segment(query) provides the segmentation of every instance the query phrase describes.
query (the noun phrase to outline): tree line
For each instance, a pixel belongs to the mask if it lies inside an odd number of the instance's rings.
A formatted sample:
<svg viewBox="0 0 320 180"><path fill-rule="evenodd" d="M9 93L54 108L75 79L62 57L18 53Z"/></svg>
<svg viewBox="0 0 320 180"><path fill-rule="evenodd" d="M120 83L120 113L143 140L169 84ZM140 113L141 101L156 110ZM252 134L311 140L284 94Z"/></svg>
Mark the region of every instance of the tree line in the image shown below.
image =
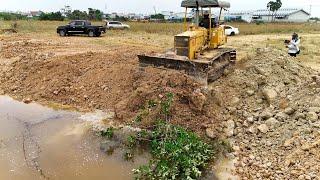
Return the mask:
<svg viewBox="0 0 320 180"><path fill-rule="evenodd" d="M102 20L103 16L103 12L97 9L89 8L88 7L88 11L72 10L74 11L69 10L65 11L65 10L55 12L51 12L47 13L43 12L37 17L32 17L32 19L41 20L58 21L62 21L67 19L70 20L95 20L99 21ZM0 12L0 20L24 20L28 19L27 15L17 14L19 13L14 13Z"/></svg>
<svg viewBox="0 0 320 180"><path fill-rule="evenodd" d="M27 17L23 15L15 13L1 12L0 13L0 20L23 20L27 19Z"/></svg>
<svg viewBox="0 0 320 180"><path fill-rule="evenodd" d="M60 12L61 11L56 12L46 13L41 13L40 17L39 15L39 20L51 20L62 21L66 19L73 20L80 20L78 19L85 20L102 20L103 14L103 12L97 9L89 8L88 7L88 11L83 11L77 10Z"/></svg>

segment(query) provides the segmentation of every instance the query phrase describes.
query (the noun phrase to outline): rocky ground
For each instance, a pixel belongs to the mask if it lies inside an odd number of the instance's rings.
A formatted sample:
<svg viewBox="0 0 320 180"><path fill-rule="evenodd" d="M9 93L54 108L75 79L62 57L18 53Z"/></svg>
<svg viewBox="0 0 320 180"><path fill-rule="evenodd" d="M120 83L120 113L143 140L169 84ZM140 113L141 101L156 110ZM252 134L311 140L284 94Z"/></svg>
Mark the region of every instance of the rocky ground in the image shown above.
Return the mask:
<svg viewBox="0 0 320 180"><path fill-rule="evenodd" d="M191 78L179 72L154 69L149 68L144 71L139 71L136 54L152 50L141 46L125 46L120 44L106 47L81 44L84 39L77 38L73 43L70 38L56 40L52 38L48 40L36 40L24 37L1 38L0 62L1 66L0 81L0 94L7 94L25 102L34 101L46 104L55 103L75 107L80 110L91 110L98 109L115 112L115 119L121 123L130 123L135 119L137 114L153 109L147 105L159 102L169 93L174 93L173 123L178 124L214 139L219 138L229 138L233 147L236 164L235 173L242 179L320 179L320 159L319 155L320 147L320 74L314 70L306 67L281 51L270 48L260 48L237 63L234 69L227 70L222 78L205 88ZM147 121L153 118L153 114L149 113L145 118L144 125L148 125Z"/></svg>
<svg viewBox="0 0 320 180"><path fill-rule="evenodd" d="M220 129L220 133L216 134L212 133L211 129L216 129L216 126L208 127L207 134L213 137L223 134L231 139L236 160L236 173L243 179L320 179L320 158L319 154L320 150L319 142L320 134L320 74L309 68L305 67L280 51L269 49L257 49L257 56L251 58L244 62L239 62L234 71L209 86L216 91L222 103L219 116L224 120L224 128Z"/></svg>

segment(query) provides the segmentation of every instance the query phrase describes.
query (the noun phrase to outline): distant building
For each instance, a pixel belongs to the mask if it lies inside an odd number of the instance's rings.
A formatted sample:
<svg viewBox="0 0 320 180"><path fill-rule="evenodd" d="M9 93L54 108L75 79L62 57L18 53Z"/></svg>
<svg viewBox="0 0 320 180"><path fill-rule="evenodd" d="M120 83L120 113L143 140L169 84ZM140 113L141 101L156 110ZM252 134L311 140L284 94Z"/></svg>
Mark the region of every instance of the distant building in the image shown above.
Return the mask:
<svg viewBox="0 0 320 180"><path fill-rule="evenodd" d="M286 8L285 8L277 10L274 15L272 11L266 10L246 11L231 11L225 14L225 20L234 21L244 21L249 23L253 21L258 21L269 22L273 21L278 22L306 22L310 19L310 15L309 13L302 9Z"/></svg>
<svg viewBox="0 0 320 180"><path fill-rule="evenodd" d="M161 12L163 13L160 13L164 15L164 19L168 21L183 21L185 17L185 12L181 12L175 13L176 12L171 12L167 11L169 12ZM193 14L192 12L188 12L186 16L188 18L186 19L190 19L193 18Z"/></svg>
<svg viewBox="0 0 320 180"><path fill-rule="evenodd" d="M253 18L253 11L231 11L233 12L229 12L224 15L225 20L228 21L241 21L248 22L248 23L252 22Z"/></svg>
<svg viewBox="0 0 320 180"><path fill-rule="evenodd" d="M29 18L38 17L44 12L40 11L30 11L27 16Z"/></svg>
<svg viewBox="0 0 320 180"><path fill-rule="evenodd" d="M306 22L309 20L310 16L310 14L304 10L302 9L291 9L287 8L285 9L280 9L277 11L276 11L274 15L271 14L274 14L268 10L258 10L254 12L252 18L257 21L270 22L272 21L272 17L273 15L274 21L279 22Z"/></svg>

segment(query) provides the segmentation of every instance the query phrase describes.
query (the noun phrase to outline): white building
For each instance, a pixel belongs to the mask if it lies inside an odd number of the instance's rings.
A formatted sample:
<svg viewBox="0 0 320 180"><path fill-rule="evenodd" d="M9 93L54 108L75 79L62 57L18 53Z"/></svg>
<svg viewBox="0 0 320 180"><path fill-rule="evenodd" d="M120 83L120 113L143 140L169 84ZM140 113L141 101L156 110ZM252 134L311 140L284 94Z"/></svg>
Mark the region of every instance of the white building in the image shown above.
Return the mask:
<svg viewBox="0 0 320 180"><path fill-rule="evenodd" d="M229 11L229 12L225 14L225 19L228 20L239 20L244 21L249 23L253 21L258 21L269 22L273 21L280 22L306 22L310 19L310 14L304 10L302 9L285 8L283 9L279 9L273 16L273 12L272 12L268 10L245 11Z"/></svg>
<svg viewBox="0 0 320 180"><path fill-rule="evenodd" d="M302 9L291 9L288 8L284 9L280 9L277 11L276 11L274 15L272 15L273 13L268 10L258 10L254 12L252 18L257 21L270 22L273 20L277 22L306 22L309 20L310 16L310 14L304 10Z"/></svg>
<svg viewBox="0 0 320 180"><path fill-rule="evenodd" d="M241 21L248 22L248 23L252 22L253 18L253 12L255 11L230 11L226 13L225 12L224 18L225 16L225 20L234 21Z"/></svg>

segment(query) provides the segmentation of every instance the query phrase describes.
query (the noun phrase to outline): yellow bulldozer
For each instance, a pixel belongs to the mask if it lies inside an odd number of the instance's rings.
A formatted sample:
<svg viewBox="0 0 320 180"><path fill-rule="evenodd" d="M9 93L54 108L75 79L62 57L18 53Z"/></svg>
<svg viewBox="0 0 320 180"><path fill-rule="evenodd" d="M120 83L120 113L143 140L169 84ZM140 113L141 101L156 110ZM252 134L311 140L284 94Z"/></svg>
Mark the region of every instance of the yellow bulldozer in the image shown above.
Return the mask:
<svg viewBox="0 0 320 180"><path fill-rule="evenodd" d="M231 48L222 48L221 46L227 42L227 38L224 27L223 28L222 12L228 8L230 8L230 3L216 0L183 0L180 6L185 8L185 13L184 24L185 32L174 36L174 48L163 54L155 53L138 55L140 67L152 66L156 67L174 69L183 71L188 74L205 83L214 81L223 75L224 70L235 62L236 58L236 50ZM219 8L220 12L218 18L212 19L212 8ZM192 23L187 23L187 17L189 9L192 9L193 16Z"/></svg>

